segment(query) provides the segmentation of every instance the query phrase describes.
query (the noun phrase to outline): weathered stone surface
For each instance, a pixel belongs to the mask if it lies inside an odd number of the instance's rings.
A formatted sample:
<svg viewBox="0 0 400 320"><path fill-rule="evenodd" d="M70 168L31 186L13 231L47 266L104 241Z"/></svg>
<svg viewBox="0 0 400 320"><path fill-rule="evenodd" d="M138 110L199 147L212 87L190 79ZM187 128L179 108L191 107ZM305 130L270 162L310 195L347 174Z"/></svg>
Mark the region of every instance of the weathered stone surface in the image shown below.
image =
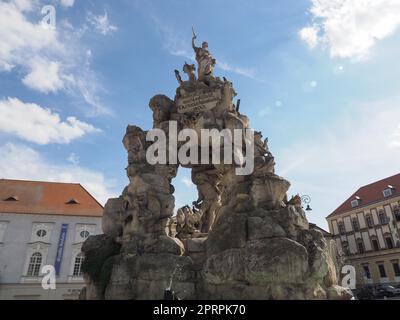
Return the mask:
<svg viewBox="0 0 400 320"><path fill-rule="evenodd" d="M286 233L282 227L273 219L270 216L266 215L263 217L248 217L248 240L255 240L260 239L271 238L286 237Z"/></svg>
<svg viewBox="0 0 400 320"><path fill-rule="evenodd" d="M206 283L217 284L228 284L228 283L245 281L245 269L243 249L230 249L222 252L218 254L213 255L207 259L203 268L202 275L203 278Z"/></svg>
<svg viewBox="0 0 400 320"><path fill-rule="evenodd" d="M327 291L327 298L331 300L350 300L353 296L344 288L337 285L332 285L334 286L329 287Z"/></svg>
<svg viewBox="0 0 400 320"><path fill-rule="evenodd" d="M257 177L252 183L250 191L253 201L255 207L261 208L272 209L278 208L283 205L283 201L290 186L290 183L284 179L272 173L268 173L261 177Z"/></svg>
<svg viewBox="0 0 400 320"><path fill-rule="evenodd" d="M168 253L180 256L185 252L184 246L180 240L176 238L172 238L166 235L161 235L156 242L154 251L158 253Z"/></svg>
<svg viewBox="0 0 400 320"><path fill-rule="evenodd" d="M105 294L105 299L110 300L129 300L137 298L133 289L132 291L132 285L131 280L134 275L129 268L129 266L125 261L121 259L120 261L113 266L112 273Z"/></svg>
<svg viewBox="0 0 400 320"><path fill-rule="evenodd" d="M102 220L102 227L103 233L110 236L114 238L118 236L122 235L123 228L123 224L126 217L125 213L123 209L123 197L113 199L109 199L106 204L104 208L104 212Z"/></svg>
<svg viewBox="0 0 400 320"><path fill-rule="evenodd" d="M184 240L185 250L189 253L193 253L206 252L206 242L207 238L203 237L204 238L198 238L188 239Z"/></svg>
<svg viewBox="0 0 400 320"><path fill-rule="evenodd" d="M208 255L213 255L229 249L236 248L242 248L246 246L247 240L247 214L240 214L229 212L224 212L223 216L219 218L214 228L209 234L206 243Z"/></svg>
<svg viewBox="0 0 400 320"><path fill-rule="evenodd" d="M309 225L304 213L300 208L293 206L288 206L278 210L274 210L270 211L271 217L281 225L285 231L288 236L293 239L296 239L301 231L309 229Z"/></svg>
<svg viewBox="0 0 400 320"><path fill-rule="evenodd" d="M82 252L84 253L85 257L84 261L82 265L83 272L90 276L91 279L95 282L100 281L101 277L102 270L105 263L109 258L114 256L118 254L120 250L120 245L114 241L111 237L104 235L98 235L96 236L90 236L85 242L82 247Z"/></svg>
<svg viewBox="0 0 400 320"><path fill-rule="evenodd" d="M129 267L134 277L143 280L169 280L172 278L177 281L193 281L195 278L195 273L191 270L192 260L188 257L182 257L171 254L147 254L131 258L129 262Z"/></svg>
<svg viewBox="0 0 400 320"><path fill-rule="evenodd" d="M245 261L246 279L250 284L259 285L275 283L299 284L303 283L306 279L308 271L308 254L306 248L294 241L286 238L277 238L273 239L268 239L252 241L248 242L245 251Z"/></svg>
<svg viewBox="0 0 400 320"><path fill-rule="evenodd" d="M169 287L169 280L147 280L135 279L132 283L133 288L137 295L137 300L164 300L164 290ZM172 290L177 296L179 299L186 300L196 299L195 286L194 282L181 282L177 281L173 283Z"/></svg>

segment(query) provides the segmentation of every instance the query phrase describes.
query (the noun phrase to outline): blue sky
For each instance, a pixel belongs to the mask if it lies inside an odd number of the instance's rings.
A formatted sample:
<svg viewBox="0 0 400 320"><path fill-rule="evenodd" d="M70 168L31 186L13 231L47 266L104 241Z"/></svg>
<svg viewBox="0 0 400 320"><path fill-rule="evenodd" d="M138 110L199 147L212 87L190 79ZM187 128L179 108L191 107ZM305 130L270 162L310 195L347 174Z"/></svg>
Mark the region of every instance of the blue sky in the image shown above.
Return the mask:
<svg viewBox="0 0 400 320"><path fill-rule="evenodd" d="M276 156L277 172L293 183L288 194L308 194L312 197L310 220L326 227L325 217L361 185L398 173L400 152L400 31L400 2L389 0L358 0L208 1L50 0L0 0L0 148L0 177L7 178L81 182L103 203L108 197L117 196L128 182L124 170L127 164L126 153L121 143L127 124L134 124L148 130L153 122L148 103L151 97L160 93L173 97L177 85L173 71L193 59L190 43L192 25L196 29L199 41L207 40L217 61L216 75L225 76L232 81L241 101L241 111L250 117L252 127L269 137L271 151ZM198 196L187 170L181 170L175 181L177 206L190 203ZM44 5L53 5L56 10L56 29L43 29L41 10Z"/></svg>

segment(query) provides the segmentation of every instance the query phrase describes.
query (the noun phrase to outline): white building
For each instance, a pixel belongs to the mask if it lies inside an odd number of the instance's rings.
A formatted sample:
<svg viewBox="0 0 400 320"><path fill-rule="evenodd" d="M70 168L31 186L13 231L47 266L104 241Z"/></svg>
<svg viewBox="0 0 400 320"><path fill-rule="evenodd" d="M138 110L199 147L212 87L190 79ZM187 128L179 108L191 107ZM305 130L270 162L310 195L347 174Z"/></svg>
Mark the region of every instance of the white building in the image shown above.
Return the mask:
<svg viewBox="0 0 400 320"><path fill-rule="evenodd" d="M0 179L0 300L9 299L76 299L83 285L81 246L88 236L101 233L101 219L103 212L103 207L79 184L75 184L6 180ZM56 279L56 290L46 290L42 289L43 266L54 266L57 274Z"/></svg>

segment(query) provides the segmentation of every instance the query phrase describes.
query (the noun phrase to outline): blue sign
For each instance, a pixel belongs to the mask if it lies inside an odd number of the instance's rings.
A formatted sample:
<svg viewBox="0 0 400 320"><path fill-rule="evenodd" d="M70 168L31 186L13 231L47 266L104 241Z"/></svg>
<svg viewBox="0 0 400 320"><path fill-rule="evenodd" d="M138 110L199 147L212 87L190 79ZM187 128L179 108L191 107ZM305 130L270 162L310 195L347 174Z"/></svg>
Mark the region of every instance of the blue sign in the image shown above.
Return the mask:
<svg viewBox="0 0 400 320"><path fill-rule="evenodd" d="M57 253L55 262L54 266L56 273L57 276L59 276L61 267L61 265L66 238L68 228L68 224L62 224L59 241L58 244L57 249Z"/></svg>

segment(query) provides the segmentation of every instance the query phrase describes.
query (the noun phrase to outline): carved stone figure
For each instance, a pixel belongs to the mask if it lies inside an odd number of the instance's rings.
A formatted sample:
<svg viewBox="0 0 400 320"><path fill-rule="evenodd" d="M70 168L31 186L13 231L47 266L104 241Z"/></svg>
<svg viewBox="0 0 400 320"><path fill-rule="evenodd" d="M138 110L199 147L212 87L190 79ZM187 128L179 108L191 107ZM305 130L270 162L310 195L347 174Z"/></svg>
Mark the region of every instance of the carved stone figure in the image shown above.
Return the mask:
<svg viewBox="0 0 400 320"><path fill-rule="evenodd" d="M176 219L177 223L176 228L177 235L175 236L181 240L194 237L200 235L201 216L200 212L196 210L192 210L189 206L185 206L185 207L178 209Z"/></svg>
<svg viewBox="0 0 400 320"><path fill-rule="evenodd" d="M175 72L175 76L179 84L182 85L183 81L178 70L175 69L174 72Z"/></svg>
<svg viewBox="0 0 400 320"><path fill-rule="evenodd" d="M198 64L198 77L200 80L204 78L206 76L212 75L216 64L216 61L212 56L208 49L208 44L207 42L203 42L201 47L196 47L195 41L197 38L197 36L193 30L192 47L195 52L196 56L196 60Z"/></svg>
<svg viewBox="0 0 400 320"><path fill-rule="evenodd" d="M186 73L187 74L189 78L189 82L193 84L196 80L196 76L195 74L196 68L194 64L190 65L185 62L183 69L184 73Z"/></svg>
<svg viewBox="0 0 400 320"><path fill-rule="evenodd" d="M216 217L216 213L218 209L221 205L221 191L219 187L221 176L216 169L209 169L205 171L192 171L192 179L193 183L197 186L198 190L198 200L192 203L196 208L202 211L201 228L201 232L207 233L211 230L214 223Z"/></svg>

